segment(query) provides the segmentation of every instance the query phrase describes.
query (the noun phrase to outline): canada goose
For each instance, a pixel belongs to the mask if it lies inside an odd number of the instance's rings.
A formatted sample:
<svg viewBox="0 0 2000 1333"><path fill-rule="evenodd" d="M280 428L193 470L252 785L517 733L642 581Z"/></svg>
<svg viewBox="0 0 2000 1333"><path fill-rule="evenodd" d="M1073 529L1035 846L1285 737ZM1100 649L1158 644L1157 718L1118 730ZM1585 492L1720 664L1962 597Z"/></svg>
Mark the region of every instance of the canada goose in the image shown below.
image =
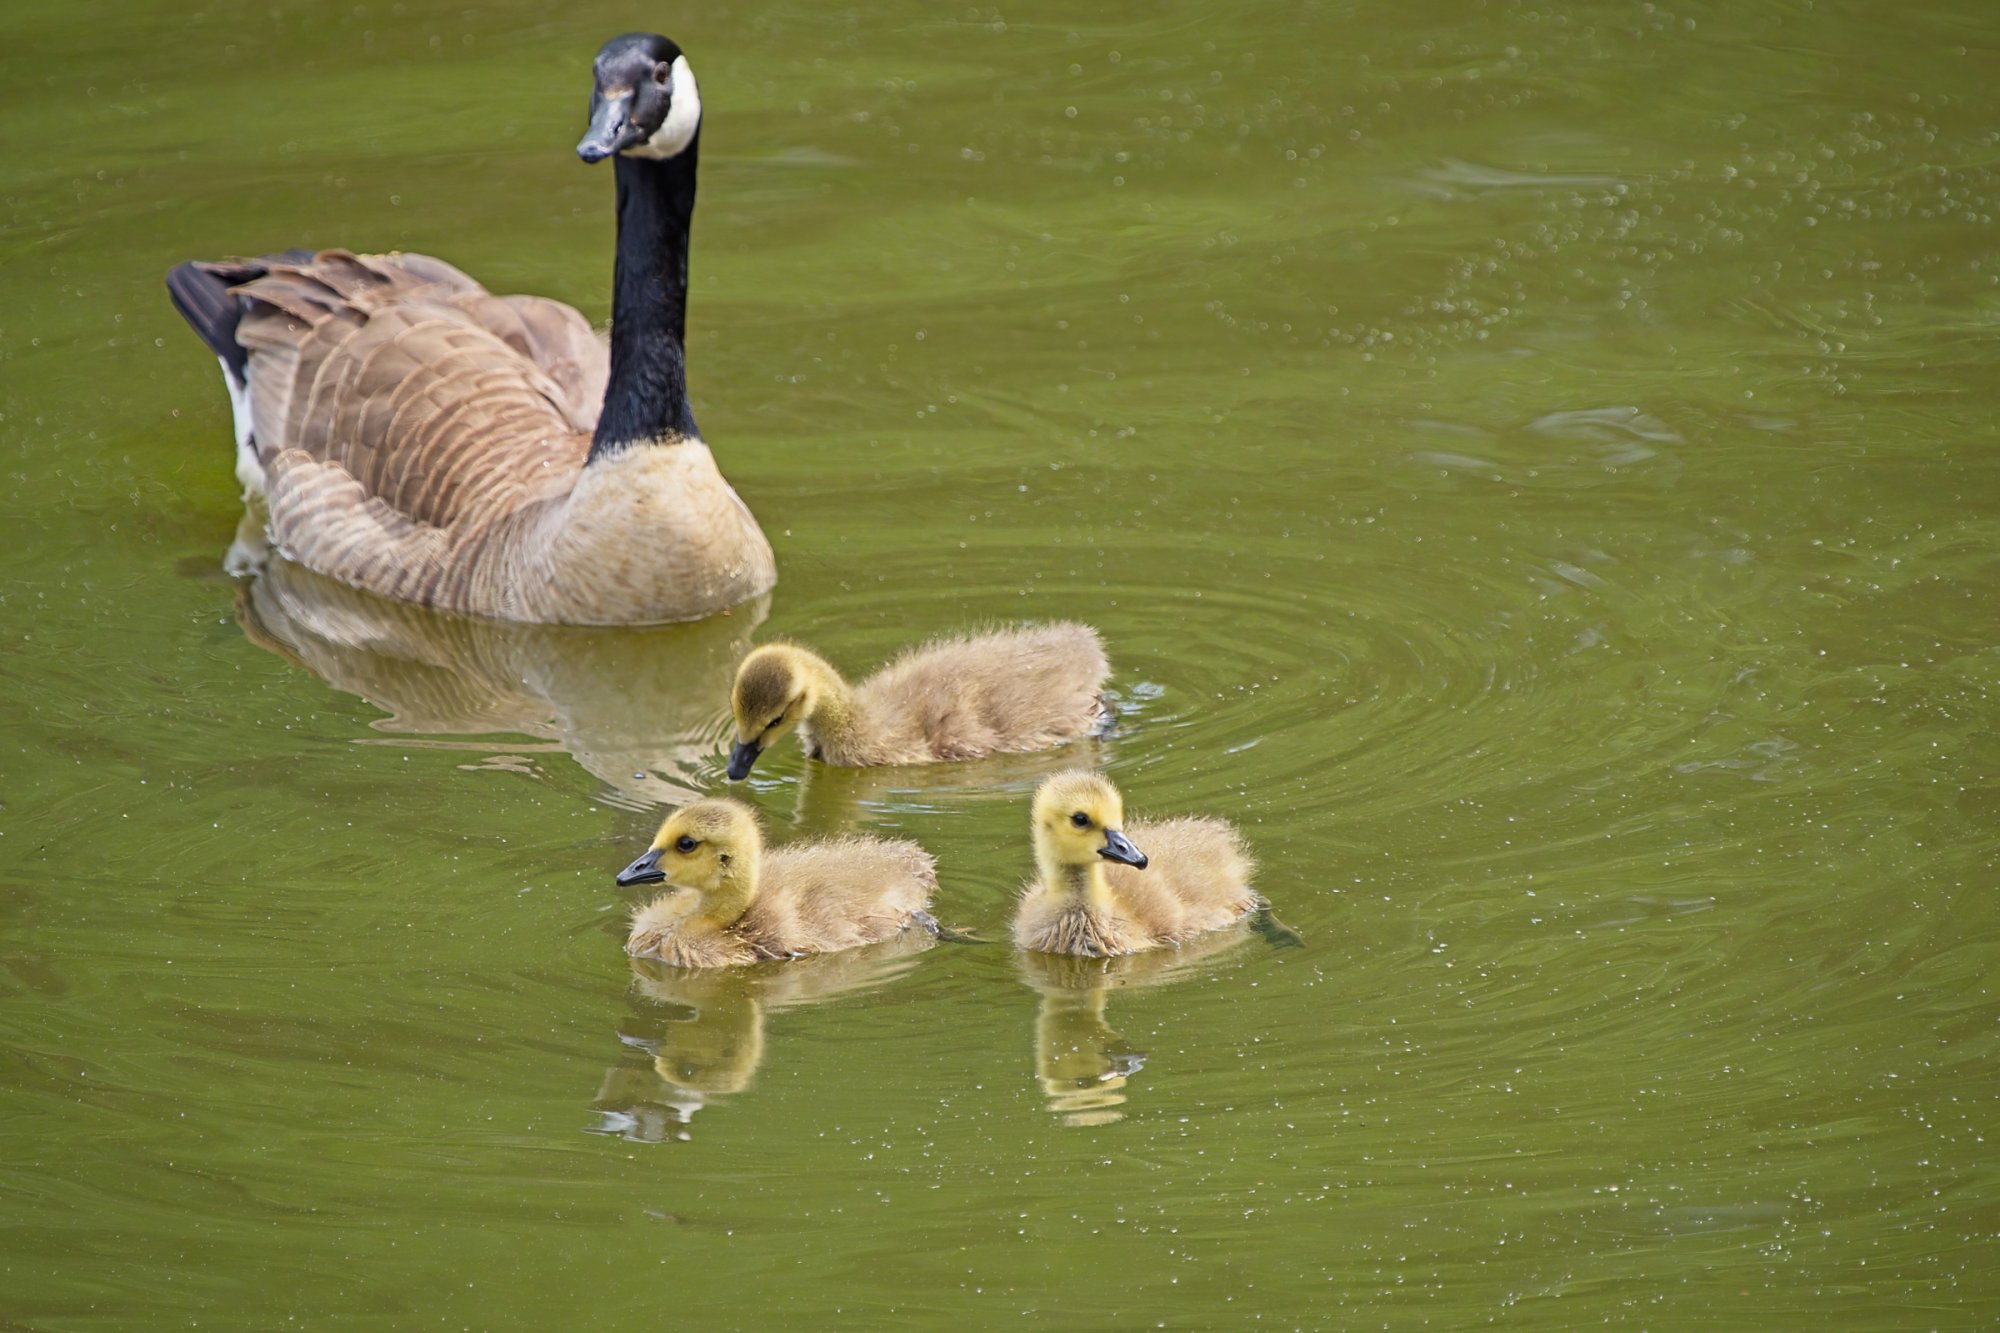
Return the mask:
<svg viewBox="0 0 2000 1333"><path fill-rule="evenodd" d="M256 260L182 263L167 276L172 301L221 363L236 419L237 475L283 553L334 579L390 597L493 618L544 623L625 624L697 619L767 591L776 580L772 552L754 517L721 475L688 409L683 343L689 237L702 111L696 81L680 48L661 35L632 34L611 39L597 54L589 129L576 150L587 163L616 155L618 234L609 350L572 307L534 296L495 296L452 266L424 255L293 251Z"/></svg>
<svg viewBox="0 0 2000 1333"><path fill-rule="evenodd" d="M767 644L750 653L738 667L732 699L736 736L727 771L733 781L746 777L760 754L796 726L809 753L829 764L855 767L971 759L990 754L1046 749L1076 739L1109 714L1100 690L1110 669L1095 629L1078 623L1060 622L932 642L908 651L858 685L850 685L832 665L806 648L786 643Z"/></svg>
<svg viewBox="0 0 2000 1333"><path fill-rule="evenodd" d="M1105 956L1158 948L1244 920L1263 904L1247 885L1255 865L1233 826L1218 818L1187 817L1127 827L1119 790L1099 774L1076 771L1052 776L1039 787L1033 803L1032 830L1039 877L1024 888L1014 924L1014 941L1023 949L1062 954Z"/></svg>
<svg viewBox="0 0 2000 1333"><path fill-rule="evenodd" d="M743 803L720 797L690 804L665 819L649 850L616 876L620 887L665 882L673 888L634 913L626 952L683 967L717 967L840 950L888 939L914 924L936 934L939 926L924 910L937 885L933 858L914 842L856 837L792 845L766 852L754 813Z"/></svg>

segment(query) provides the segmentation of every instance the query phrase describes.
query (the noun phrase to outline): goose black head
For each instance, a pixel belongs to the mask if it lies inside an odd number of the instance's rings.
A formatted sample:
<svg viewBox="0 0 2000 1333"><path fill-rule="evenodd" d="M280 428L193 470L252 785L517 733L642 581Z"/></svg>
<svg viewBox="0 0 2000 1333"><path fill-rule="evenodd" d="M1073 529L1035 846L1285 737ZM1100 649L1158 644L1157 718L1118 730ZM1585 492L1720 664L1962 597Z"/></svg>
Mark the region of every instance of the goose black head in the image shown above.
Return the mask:
<svg viewBox="0 0 2000 1333"><path fill-rule="evenodd" d="M685 57L675 42L656 34L625 34L606 42L595 57L589 128L577 146L578 155L589 164L616 154L666 160L683 153L693 142L700 126L701 106L697 84Z"/></svg>

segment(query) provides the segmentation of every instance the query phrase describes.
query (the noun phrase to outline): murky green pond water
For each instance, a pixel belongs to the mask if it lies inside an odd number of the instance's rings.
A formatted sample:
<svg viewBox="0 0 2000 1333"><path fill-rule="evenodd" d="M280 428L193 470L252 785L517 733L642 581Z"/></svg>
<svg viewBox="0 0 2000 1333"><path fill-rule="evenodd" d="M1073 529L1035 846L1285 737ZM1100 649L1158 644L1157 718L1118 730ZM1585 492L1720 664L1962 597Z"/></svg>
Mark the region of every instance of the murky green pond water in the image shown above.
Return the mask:
<svg viewBox="0 0 2000 1333"><path fill-rule="evenodd" d="M355 4L30 4L0 16L0 508L10 540L0 609L0 1325L38 1328L321 1325L828 1327L1990 1327L2000 1316L2000 904L2000 11L1987 3L1506 3L1076 8ZM239 588L219 572L239 512L219 378L159 287L174 260L308 244L433 251L489 283L608 313L611 181L572 158L596 43L634 25L670 31L698 69L707 112L690 349L699 419L778 549L783 581L768 603L695 628L573 634L451 622L369 602L286 569ZM1130 966L1047 969L997 944L840 959L723 981L634 972L618 949L627 902L609 882L679 790L718 788L726 666L747 642L782 632L862 667L921 631L1062 615L1103 628L1128 716L1094 751L1140 812L1215 811L1245 824L1297 949L1244 939ZM945 916L999 938L1026 866L1024 795L1058 757L873 775L809 770L793 749L767 759L751 789L775 833L893 829L939 854Z"/></svg>

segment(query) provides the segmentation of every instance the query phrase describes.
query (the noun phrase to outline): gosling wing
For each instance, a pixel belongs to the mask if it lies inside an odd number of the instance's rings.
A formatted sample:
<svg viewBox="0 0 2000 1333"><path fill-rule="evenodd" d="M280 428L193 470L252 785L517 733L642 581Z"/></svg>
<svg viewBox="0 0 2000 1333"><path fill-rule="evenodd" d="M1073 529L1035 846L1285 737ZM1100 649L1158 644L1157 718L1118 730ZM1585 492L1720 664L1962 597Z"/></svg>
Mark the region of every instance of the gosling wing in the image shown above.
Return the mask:
<svg viewBox="0 0 2000 1333"><path fill-rule="evenodd" d="M909 925L913 914L924 909L936 887L935 860L918 845L908 841L849 838L778 849L766 855L766 890L751 910L760 913L760 935L778 955L835 951L890 938Z"/></svg>

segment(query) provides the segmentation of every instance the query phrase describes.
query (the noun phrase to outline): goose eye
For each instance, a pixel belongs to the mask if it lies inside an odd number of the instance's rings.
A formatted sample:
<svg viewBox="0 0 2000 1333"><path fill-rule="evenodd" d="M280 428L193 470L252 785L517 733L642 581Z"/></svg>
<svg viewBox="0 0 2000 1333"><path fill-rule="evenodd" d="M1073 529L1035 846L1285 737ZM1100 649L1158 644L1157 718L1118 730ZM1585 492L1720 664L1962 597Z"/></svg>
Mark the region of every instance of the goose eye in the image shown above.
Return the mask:
<svg viewBox="0 0 2000 1333"><path fill-rule="evenodd" d="M668 63L658 63L654 71L654 80L660 87L666 87L670 84L672 76L671 67Z"/></svg>
<svg viewBox="0 0 2000 1333"><path fill-rule="evenodd" d="M1088 814L1078 811L1071 816L1071 821L1073 825L1079 828L1088 828L1092 824Z"/></svg>
<svg viewBox="0 0 2000 1333"><path fill-rule="evenodd" d="M684 854L692 852L698 845L697 840L687 835L681 835L675 843L676 850Z"/></svg>

